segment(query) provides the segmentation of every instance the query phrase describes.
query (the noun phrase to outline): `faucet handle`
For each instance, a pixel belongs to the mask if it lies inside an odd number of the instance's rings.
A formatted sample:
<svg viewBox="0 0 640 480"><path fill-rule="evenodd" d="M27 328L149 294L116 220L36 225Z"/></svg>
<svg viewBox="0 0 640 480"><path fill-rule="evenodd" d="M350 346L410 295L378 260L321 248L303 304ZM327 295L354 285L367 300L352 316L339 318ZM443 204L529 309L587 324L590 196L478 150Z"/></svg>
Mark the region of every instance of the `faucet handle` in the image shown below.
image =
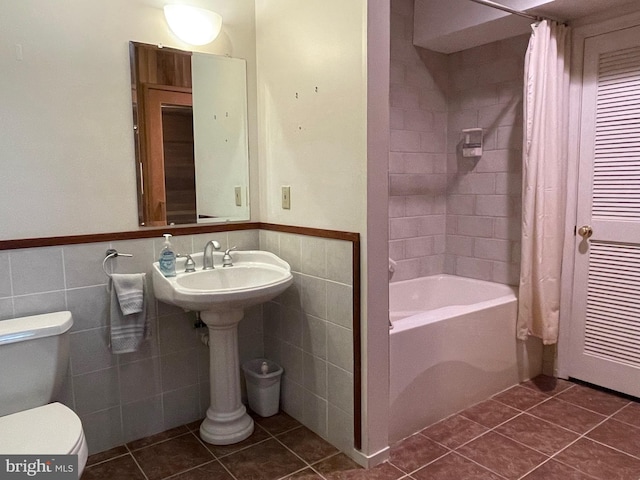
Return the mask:
<svg viewBox="0 0 640 480"><path fill-rule="evenodd" d="M230 255L230 251L238 249L237 248L237 246L233 246L233 247L226 249L222 259L223 263L223 267L229 267L233 266L233 261L231 256Z"/></svg>
<svg viewBox="0 0 640 480"><path fill-rule="evenodd" d="M190 254L187 254L186 257L185 268L185 272L188 273L195 272L195 263Z"/></svg>

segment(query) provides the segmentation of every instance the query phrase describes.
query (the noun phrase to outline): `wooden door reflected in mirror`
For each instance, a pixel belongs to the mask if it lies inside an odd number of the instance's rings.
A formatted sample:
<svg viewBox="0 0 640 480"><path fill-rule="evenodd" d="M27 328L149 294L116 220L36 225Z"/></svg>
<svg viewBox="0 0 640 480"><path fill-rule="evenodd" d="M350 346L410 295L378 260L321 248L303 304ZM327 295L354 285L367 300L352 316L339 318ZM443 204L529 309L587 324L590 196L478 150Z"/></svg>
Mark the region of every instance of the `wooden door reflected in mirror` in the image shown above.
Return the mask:
<svg viewBox="0 0 640 480"><path fill-rule="evenodd" d="M153 226L192 223L196 223L196 203L193 128L192 97L190 92L154 87L145 86L144 91L145 115L145 138L148 155L143 168L149 181L147 190L143 196L146 224Z"/></svg>

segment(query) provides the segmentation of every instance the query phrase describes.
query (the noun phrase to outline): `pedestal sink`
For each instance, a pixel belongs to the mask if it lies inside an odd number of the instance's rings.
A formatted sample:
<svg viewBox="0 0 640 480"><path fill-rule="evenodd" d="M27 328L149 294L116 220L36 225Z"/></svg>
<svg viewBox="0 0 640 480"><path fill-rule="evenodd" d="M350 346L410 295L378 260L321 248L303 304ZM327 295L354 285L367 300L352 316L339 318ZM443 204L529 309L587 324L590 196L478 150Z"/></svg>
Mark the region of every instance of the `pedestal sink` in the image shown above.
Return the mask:
<svg viewBox="0 0 640 480"><path fill-rule="evenodd" d="M289 265L275 255L265 251L232 251L233 266L222 268L222 253L214 253L214 270L202 270L202 252L191 255L196 264L196 272L185 273L185 259L181 258L177 261L175 277L164 277L159 269L158 262L153 263L153 283L156 299L193 311L199 311L202 321L208 326L209 334L211 403L200 429L201 438L210 444L225 445L239 442L252 435L254 424L241 401L240 376L237 335L237 325L243 317L245 308L268 301L283 292L293 281Z"/></svg>

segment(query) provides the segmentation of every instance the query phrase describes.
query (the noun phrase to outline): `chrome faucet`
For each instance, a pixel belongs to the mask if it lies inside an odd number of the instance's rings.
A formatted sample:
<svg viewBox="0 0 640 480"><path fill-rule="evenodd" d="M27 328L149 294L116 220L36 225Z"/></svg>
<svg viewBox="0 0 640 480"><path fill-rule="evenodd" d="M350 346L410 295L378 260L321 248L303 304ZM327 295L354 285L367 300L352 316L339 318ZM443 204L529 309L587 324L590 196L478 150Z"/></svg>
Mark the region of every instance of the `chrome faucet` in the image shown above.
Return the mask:
<svg viewBox="0 0 640 480"><path fill-rule="evenodd" d="M229 267L233 266L233 262L232 258L230 254L230 251L235 250L238 248L235 246L226 250L223 256L223 267Z"/></svg>
<svg viewBox="0 0 640 480"><path fill-rule="evenodd" d="M218 241L213 240L209 240L206 244L204 248L203 257L203 270L214 269L213 254L213 250L220 250L221 246ZM210 254L206 253L210 250Z"/></svg>

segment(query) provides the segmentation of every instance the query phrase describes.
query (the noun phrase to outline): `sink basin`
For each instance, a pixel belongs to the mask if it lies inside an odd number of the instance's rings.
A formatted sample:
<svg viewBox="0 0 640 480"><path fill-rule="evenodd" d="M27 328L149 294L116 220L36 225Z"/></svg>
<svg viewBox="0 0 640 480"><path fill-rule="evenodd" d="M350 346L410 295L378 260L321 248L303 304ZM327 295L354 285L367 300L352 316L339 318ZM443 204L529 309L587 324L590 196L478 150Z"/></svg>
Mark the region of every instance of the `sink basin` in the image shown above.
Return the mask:
<svg viewBox="0 0 640 480"><path fill-rule="evenodd" d="M235 251L231 253L234 265L230 267L222 267L222 253L214 253L214 270L202 270L203 253L191 254L196 264L196 272L184 273L185 258L179 258L176 263L177 276L173 277L166 277L160 272L158 262L153 263L153 284L156 297L160 300L189 310L218 312L246 308L270 300L284 291L292 282L293 278L288 264L270 252L260 251Z"/></svg>

